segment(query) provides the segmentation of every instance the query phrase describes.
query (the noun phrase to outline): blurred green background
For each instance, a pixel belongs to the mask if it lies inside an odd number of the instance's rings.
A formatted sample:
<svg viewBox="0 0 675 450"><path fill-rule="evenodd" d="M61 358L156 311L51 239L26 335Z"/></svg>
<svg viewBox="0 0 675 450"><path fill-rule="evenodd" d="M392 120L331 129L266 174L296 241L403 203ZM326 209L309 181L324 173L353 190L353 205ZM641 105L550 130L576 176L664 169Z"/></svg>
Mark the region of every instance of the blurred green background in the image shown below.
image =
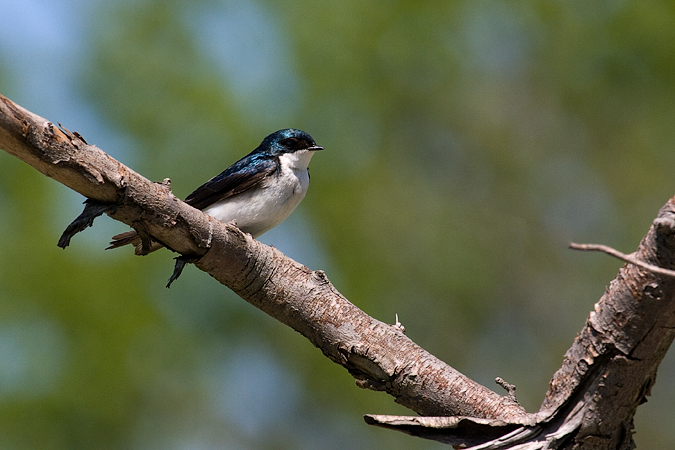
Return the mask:
<svg viewBox="0 0 675 450"><path fill-rule="evenodd" d="M675 193L675 1L354 1L152 1L0 0L0 92L29 110L68 127L153 181L170 177L180 198L254 148L270 132L291 126L308 131L325 150L312 160L312 187L292 218L260 238L313 269L323 269L346 298L376 318L392 324L397 313L412 340L469 376L497 391L496 375L516 385L519 400L530 411L537 411L550 379L588 314L622 264L606 256L568 251L568 241L603 243L632 253L662 205ZM273 321L191 266L170 291L163 287L173 267L168 250L140 259L129 250L104 251L110 236L127 228L105 217L76 238L65 252L55 246L61 232L81 210L82 197L0 151L0 449L439 449L448 447L365 425L363 413L411 414L385 394L357 389L352 378L295 332ZM671 352L663 363L649 402L637 411L635 440L641 448L670 449L675 438L675 360Z"/></svg>

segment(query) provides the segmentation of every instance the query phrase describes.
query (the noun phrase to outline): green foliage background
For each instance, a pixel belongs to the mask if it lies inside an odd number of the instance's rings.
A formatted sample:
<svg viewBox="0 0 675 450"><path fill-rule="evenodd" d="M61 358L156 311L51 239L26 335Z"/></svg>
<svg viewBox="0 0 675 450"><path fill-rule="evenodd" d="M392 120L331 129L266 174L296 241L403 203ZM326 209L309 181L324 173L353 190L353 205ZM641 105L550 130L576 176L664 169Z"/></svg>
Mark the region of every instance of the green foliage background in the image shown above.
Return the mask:
<svg viewBox="0 0 675 450"><path fill-rule="evenodd" d="M675 142L675 2L669 1L353 1L163 1L79 2L75 0L0 2L0 92L32 111L73 130L152 180L172 179L174 192L181 197L255 147L266 134L284 127L304 128L326 149L312 160L312 188L300 208L286 223L261 238L313 269L324 269L339 290L370 315L392 324L397 313L412 340L491 389L497 375L516 385L520 402L535 412L564 353L620 264L600 255L574 253L566 248L569 241L605 243L630 253L636 247L659 209L674 192ZM82 198L2 152L0 168L0 449L183 449L446 448L441 445L365 426L363 413L410 414L384 394L359 390L346 372L326 359L303 338L253 308L193 267L168 291L163 287L173 265L169 251L138 259L128 251L103 252L109 236L126 228L104 217L63 251L55 246L61 231L80 211ZM675 438L675 361L668 354L649 401L636 416L636 442L641 448L670 449Z"/></svg>

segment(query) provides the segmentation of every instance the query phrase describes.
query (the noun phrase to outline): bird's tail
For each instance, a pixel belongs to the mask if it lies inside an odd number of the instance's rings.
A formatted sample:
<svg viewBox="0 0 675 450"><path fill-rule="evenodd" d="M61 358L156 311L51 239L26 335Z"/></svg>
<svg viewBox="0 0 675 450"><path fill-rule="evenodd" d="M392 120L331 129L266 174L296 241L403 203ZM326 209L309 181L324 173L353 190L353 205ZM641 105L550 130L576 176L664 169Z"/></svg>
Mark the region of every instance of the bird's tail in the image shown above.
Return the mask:
<svg viewBox="0 0 675 450"><path fill-rule="evenodd" d="M133 244L135 248L135 255L142 255L142 245L141 240L136 231L132 230L122 233L118 234L112 237L112 240L106 250L113 249L124 246L129 244ZM163 247L163 245L153 240L150 249L148 253L155 251Z"/></svg>

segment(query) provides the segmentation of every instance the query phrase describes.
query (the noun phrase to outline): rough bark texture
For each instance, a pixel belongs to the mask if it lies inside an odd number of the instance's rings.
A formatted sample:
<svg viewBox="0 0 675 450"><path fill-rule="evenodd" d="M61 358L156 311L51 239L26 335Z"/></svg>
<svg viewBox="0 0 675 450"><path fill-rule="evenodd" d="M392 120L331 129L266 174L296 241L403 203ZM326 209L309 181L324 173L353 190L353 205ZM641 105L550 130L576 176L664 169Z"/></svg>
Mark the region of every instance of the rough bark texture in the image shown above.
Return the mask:
<svg viewBox="0 0 675 450"><path fill-rule="evenodd" d="M173 197L167 182L154 184L84 141L78 134L60 130L44 119L27 111L0 95L0 148L96 202L111 206L107 214L156 239L175 251L198 258L195 264L250 303L304 335L330 359L346 368L356 378L358 386L388 392L401 404L425 417L365 416L368 423L459 446L486 449L632 449L632 419L638 405L643 402L655 380L657 368L675 336L675 278L629 264L623 268L594 309L554 377L539 413L528 414L508 396L501 396L465 377L412 342L397 325L387 325L370 317L346 300L330 283L323 272L311 270L243 233L231 224L224 225ZM675 202L671 199L663 208L634 256L657 267L673 268L675 261Z"/></svg>
<svg viewBox="0 0 675 450"><path fill-rule="evenodd" d="M562 366L553 377L541 409L546 412L557 408L588 378L597 377L600 381L589 402L588 411L577 438L582 448L632 448L633 417L638 406L645 401L655 380L658 367L675 337L675 278L648 271L629 263L621 269L591 313L585 326L566 355ZM642 241L634 256L639 260L671 270L675 264L675 201L671 198L662 209L647 235Z"/></svg>

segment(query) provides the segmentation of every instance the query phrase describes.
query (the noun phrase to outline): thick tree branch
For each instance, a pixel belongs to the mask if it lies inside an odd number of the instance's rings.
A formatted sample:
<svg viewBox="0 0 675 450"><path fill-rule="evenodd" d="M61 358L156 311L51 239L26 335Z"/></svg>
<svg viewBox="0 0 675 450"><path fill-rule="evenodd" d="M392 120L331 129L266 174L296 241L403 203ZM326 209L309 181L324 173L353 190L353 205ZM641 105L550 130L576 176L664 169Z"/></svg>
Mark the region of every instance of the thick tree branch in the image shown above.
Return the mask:
<svg viewBox="0 0 675 450"><path fill-rule="evenodd" d="M501 396L466 377L415 344L397 327L375 320L354 306L333 287L322 271L312 271L273 248L260 243L230 224L224 225L175 198L166 183L153 183L87 143L77 134L60 130L48 121L23 109L0 95L0 147L49 176L96 202L114 207L107 211L108 215L150 235L178 253L200 258L194 263L250 303L304 335L330 359L346 368L357 380L359 386L388 392L401 404L422 415L457 415L491 419L510 420L527 417L524 410L506 396Z"/></svg>
<svg viewBox="0 0 675 450"><path fill-rule="evenodd" d="M639 261L640 265L628 264L621 269L591 313L585 326L566 355L562 366L553 377L541 410L548 411L557 408L588 379L597 377L600 381L596 390L586 394L593 397L587 406L587 415L582 426L588 434L585 438L586 448L630 448L634 414L638 405L644 402L655 380L658 367L675 337L675 280L671 273L653 270L652 266L671 270L675 265L675 199L671 198L661 209L650 230L631 257Z"/></svg>

